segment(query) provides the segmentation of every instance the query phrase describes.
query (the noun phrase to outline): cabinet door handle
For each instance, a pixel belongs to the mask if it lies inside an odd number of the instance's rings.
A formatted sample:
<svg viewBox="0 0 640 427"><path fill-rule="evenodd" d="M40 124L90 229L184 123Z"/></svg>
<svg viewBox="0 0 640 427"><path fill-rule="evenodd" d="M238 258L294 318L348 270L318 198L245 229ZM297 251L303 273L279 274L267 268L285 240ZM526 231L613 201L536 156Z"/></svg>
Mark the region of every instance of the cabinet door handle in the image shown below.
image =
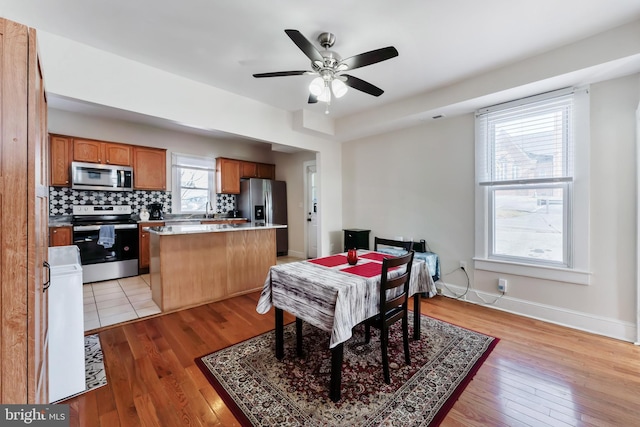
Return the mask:
<svg viewBox="0 0 640 427"><path fill-rule="evenodd" d="M51 283L51 272L50 265L47 261L43 261L43 265L47 270L47 281L44 283L43 288L43 293L50 287Z"/></svg>

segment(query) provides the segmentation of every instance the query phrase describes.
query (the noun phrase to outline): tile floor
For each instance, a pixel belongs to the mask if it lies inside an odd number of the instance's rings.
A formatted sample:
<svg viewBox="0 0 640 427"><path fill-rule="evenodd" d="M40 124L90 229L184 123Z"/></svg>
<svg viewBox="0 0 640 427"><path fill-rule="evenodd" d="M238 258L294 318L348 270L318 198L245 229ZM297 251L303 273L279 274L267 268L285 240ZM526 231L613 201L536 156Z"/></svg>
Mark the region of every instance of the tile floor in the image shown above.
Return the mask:
<svg viewBox="0 0 640 427"><path fill-rule="evenodd" d="M87 331L159 313L161 311L152 300L148 274L138 276L85 284L83 288L84 294L84 329Z"/></svg>
<svg viewBox="0 0 640 427"><path fill-rule="evenodd" d="M127 321L160 313L161 311L151 298L150 282L148 273L143 275L92 283L88 283L83 285L84 297L84 330L87 331ZM300 258L288 256L277 257L277 264L300 261Z"/></svg>

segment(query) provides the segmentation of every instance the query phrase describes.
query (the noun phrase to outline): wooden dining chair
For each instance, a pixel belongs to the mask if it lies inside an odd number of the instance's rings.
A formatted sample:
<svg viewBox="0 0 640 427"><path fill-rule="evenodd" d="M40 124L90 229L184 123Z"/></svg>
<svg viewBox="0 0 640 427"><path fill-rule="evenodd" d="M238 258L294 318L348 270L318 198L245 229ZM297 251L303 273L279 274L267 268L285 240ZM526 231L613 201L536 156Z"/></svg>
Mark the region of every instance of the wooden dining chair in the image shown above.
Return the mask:
<svg viewBox="0 0 640 427"><path fill-rule="evenodd" d="M375 327L380 330L380 340L384 379L386 383L390 384L388 353L389 329L391 325L402 319L402 329L405 359L406 364L411 365L409 347L408 322L408 310L409 288L414 251L410 250L405 256L383 258L380 291L379 314L365 321L365 342L370 343L370 326ZM389 270L398 267L403 273L396 277L389 278ZM405 265L406 269L402 270Z"/></svg>
<svg viewBox="0 0 640 427"><path fill-rule="evenodd" d="M378 245L382 245L387 246L401 248L408 252L412 249L413 243L412 241L403 241L374 237L374 251L378 251Z"/></svg>

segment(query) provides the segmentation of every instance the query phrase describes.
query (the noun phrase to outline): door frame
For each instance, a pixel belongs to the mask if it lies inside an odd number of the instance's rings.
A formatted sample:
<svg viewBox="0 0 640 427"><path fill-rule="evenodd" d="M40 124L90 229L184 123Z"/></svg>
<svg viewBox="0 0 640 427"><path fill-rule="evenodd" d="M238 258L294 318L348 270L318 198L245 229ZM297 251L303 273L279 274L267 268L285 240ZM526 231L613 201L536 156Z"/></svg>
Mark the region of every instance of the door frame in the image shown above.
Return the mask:
<svg viewBox="0 0 640 427"><path fill-rule="evenodd" d="M304 208L303 213L304 233L304 254L305 258L309 257L308 237L309 229L309 223L307 220L307 216L311 209L311 206L309 206L308 181L308 171L310 167L315 167L316 171L316 178L319 173L316 160L303 162L303 172L304 194ZM318 232L316 238L319 245L320 225L318 220ZM320 208L318 207L317 215L320 215ZM317 178L315 182L318 182Z"/></svg>

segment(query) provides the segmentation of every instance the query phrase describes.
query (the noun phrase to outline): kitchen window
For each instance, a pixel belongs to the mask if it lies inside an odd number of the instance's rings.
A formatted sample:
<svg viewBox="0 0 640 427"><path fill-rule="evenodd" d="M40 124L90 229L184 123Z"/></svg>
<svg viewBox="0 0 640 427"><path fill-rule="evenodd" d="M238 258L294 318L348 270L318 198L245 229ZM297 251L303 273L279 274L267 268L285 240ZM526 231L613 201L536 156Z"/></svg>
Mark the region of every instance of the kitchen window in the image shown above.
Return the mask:
<svg viewBox="0 0 640 427"><path fill-rule="evenodd" d="M566 89L477 110L476 118L476 268L582 283L587 279L574 273L587 269L588 257L585 248L588 244L588 90Z"/></svg>
<svg viewBox="0 0 640 427"><path fill-rule="evenodd" d="M174 200L172 209L173 213L207 213L207 203L214 203L215 197L215 159L212 158L173 153L172 155L173 187Z"/></svg>

